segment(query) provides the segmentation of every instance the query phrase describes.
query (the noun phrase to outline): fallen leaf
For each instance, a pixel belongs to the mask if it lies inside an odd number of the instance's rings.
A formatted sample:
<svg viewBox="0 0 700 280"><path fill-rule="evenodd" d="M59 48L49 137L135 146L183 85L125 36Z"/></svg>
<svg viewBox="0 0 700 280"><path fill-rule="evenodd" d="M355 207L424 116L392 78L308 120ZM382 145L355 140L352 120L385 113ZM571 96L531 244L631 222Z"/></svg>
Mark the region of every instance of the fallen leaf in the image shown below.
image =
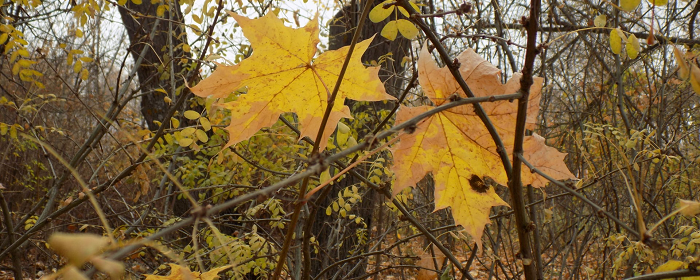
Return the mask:
<svg viewBox="0 0 700 280"><path fill-rule="evenodd" d="M314 139L319 131L321 121L349 48L345 47L334 51L326 51L314 59L317 49L319 29L317 19L312 19L304 28L294 29L286 26L272 12L259 19L251 19L230 13L240 26L254 49L252 56L233 66L218 65L215 72L192 89L197 96L224 98L247 86L247 92L239 95L237 100L220 104L231 111L231 123L227 128L230 138L227 147L247 139L263 127L268 127L276 122L280 114L287 112L295 112L299 119L302 138L308 136ZM386 93L383 85L378 77L379 67L365 67L360 59L373 38L357 43L333 107L328 123L324 129L321 150L325 147L328 138L341 118L351 118L348 107L343 105L346 98L361 101L375 101L395 99Z"/></svg>
<svg viewBox="0 0 700 280"><path fill-rule="evenodd" d="M418 274L417 272L416 280L430 280L437 279L438 273L432 270L440 271L445 258L445 255L433 245L431 243L435 257L430 252L430 250L425 251L420 257L420 260L415 265L419 267L426 268L428 269L419 269Z"/></svg>

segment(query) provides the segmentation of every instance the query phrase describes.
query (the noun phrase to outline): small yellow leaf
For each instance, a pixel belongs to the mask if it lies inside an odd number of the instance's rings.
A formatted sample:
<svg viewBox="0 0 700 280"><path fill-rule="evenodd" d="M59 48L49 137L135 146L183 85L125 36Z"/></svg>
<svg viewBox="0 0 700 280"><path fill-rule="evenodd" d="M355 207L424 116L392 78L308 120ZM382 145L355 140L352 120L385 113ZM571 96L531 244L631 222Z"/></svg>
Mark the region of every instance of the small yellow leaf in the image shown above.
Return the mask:
<svg viewBox="0 0 700 280"><path fill-rule="evenodd" d="M654 273L663 272L667 272L676 270L681 268L685 264L681 261L673 260L669 260L669 261L661 265L654 270Z"/></svg>
<svg viewBox="0 0 700 280"><path fill-rule="evenodd" d="M631 11L637 8L641 2L641 0L620 0L620 8L625 11Z"/></svg>
<svg viewBox="0 0 700 280"><path fill-rule="evenodd" d="M613 29L610 34L610 43L611 51L615 54L621 54L622 48L622 37L620 36L622 32L618 27L617 29Z"/></svg>
<svg viewBox="0 0 700 280"><path fill-rule="evenodd" d="M187 44L183 44L182 48L184 52L189 52L187 53L191 52L191 49L189 45Z"/></svg>
<svg viewBox="0 0 700 280"><path fill-rule="evenodd" d="M673 47L674 55L679 66L678 73L679 77L684 80L688 79L689 77L690 69L689 71L689 66L685 59L683 54L680 49L679 49L674 45Z"/></svg>
<svg viewBox="0 0 700 280"><path fill-rule="evenodd" d="M77 60L74 65L73 67L74 73L79 73L81 71L82 67L82 62L79 60Z"/></svg>
<svg viewBox="0 0 700 280"><path fill-rule="evenodd" d="M345 134L347 134L350 130L350 128L345 124L341 122L339 122L338 125L338 132Z"/></svg>
<svg viewBox="0 0 700 280"><path fill-rule="evenodd" d="M7 41L8 37L8 33L3 33L1 34L0 35L0 45L5 43Z"/></svg>
<svg viewBox="0 0 700 280"><path fill-rule="evenodd" d="M650 3L655 6L663 6L667 4L668 2L668 0L648 0L649 2Z"/></svg>
<svg viewBox="0 0 700 280"><path fill-rule="evenodd" d="M199 120L200 124L204 130L204 131L208 131L211 130L211 124L207 117L200 117Z"/></svg>
<svg viewBox="0 0 700 280"><path fill-rule="evenodd" d="M201 130L196 130L195 132L195 136L196 136L198 140L204 143L208 142L209 139L208 136L205 131Z"/></svg>
<svg viewBox="0 0 700 280"><path fill-rule="evenodd" d="M172 99L170 97L166 96L162 99L164 99L164 102L170 105L172 103Z"/></svg>
<svg viewBox="0 0 700 280"><path fill-rule="evenodd" d="M138 5L142 4L142 0L131 0L134 4Z"/></svg>
<svg viewBox="0 0 700 280"><path fill-rule="evenodd" d="M607 20L607 18L605 14L600 14L602 15L598 15L594 20L594 25L597 27L605 27Z"/></svg>
<svg viewBox="0 0 700 280"><path fill-rule="evenodd" d="M197 112L192 110L188 110L183 113L183 115L188 119L193 120L197 119L201 116L200 113Z"/></svg>
<svg viewBox="0 0 700 280"><path fill-rule="evenodd" d="M404 8L399 6L397 6L397 10L403 15L408 18L410 15L408 11Z"/></svg>
<svg viewBox="0 0 700 280"><path fill-rule="evenodd" d="M78 29L76 29L75 32L76 37L81 38L85 35L84 34L82 30Z"/></svg>
<svg viewBox="0 0 700 280"><path fill-rule="evenodd" d="M369 19L373 22L375 23L380 22L384 20L391 15L394 10L395 5L386 5L393 2L396 2L392 0L387 0L377 5L370 11L369 15Z"/></svg>
<svg viewBox="0 0 700 280"><path fill-rule="evenodd" d="M187 147L193 143L194 141L193 139L189 138L181 138L178 140L178 144L182 147Z"/></svg>
<svg viewBox="0 0 700 280"><path fill-rule="evenodd" d="M118 5L122 6L126 5L128 0L118 0Z"/></svg>
<svg viewBox="0 0 700 280"><path fill-rule="evenodd" d="M94 59L90 57L81 57L80 60L86 63L88 63L94 61Z"/></svg>
<svg viewBox="0 0 700 280"><path fill-rule="evenodd" d="M82 69L81 71L80 78L85 81L89 78L89 71L88 73L87 69Z"/></svg>
<svg viewBox="0 0 700 280"><path fill-rule="evenodd" d="M637 57L641 50L641 47L639 42L637 38L634 34L631 34L628 38L626 46L626 51L628 56L632 59L638 58Z"/></svg>
<svg viewBox="0 0 700 280"><path fill-rule="evenodd" d="M407 20L403 19L399 19L396 24L399 31L404 37L410 40L415 39L419 32L418 28L411 22Z"/></svg>
<svg viewBox="0 0 700 280"><path fill-rule="evenodd" d="M163 17L168 6L166 5L159 5L157 8L156 15L159 17Z"/></svg>
<svg viewBox="0 0 700 280"><path fill-rule="evenodd" d="M193 21L199 24L203 23L202 22L202 20L198 15L194 14L192 16Z"/></svg>
<svg viewBox="0 0 700 280"><path fill-rule="evenodd" d="M195 133L196 129L192 127L186 127L180 132L180 136L185 137L187 137Z"/></svg>
<svg viewBox="0 0 700 280"><path fill-rule="evenodd" d="M175 118L171 118L171 124L173 128L179 128L180 124L180 121L179 120Z"/></svg>
<svg viewBox="0 0 700 280"><path fill-rule="evenodd" d="M382 36L392 41L396 39L398 32L397 22L395 21L389 21L384 27L381 32L381 36Z"/></svg>
<svg viewBox="0 0 700 280"><path fill-rule="evenodd" d="M324 171L320 174L320 180L319 180L322 184L325 183L326 183L331 180L331 177L328 169Z"/></svg>

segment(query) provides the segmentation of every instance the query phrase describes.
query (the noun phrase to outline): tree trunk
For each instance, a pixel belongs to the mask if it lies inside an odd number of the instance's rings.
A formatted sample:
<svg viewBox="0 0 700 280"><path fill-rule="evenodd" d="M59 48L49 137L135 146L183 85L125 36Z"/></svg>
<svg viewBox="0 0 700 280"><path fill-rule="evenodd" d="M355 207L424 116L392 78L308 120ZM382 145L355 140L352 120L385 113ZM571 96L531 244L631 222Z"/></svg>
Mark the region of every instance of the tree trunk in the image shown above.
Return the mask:
<svg viewBox="0 0 700 280"><path fill-rule="evenodd" d="M358 234L365 234L369 239L369 233L372 228L372 222L375 211L379 206L378 196L353 176L346 176L344 179L333 185L326 195L321 195L316 203L316 214L309 219L314 219L312 232L318 241L320 249L318 254L312 259L311 275L315 276L325 268L336 262L350 257L353 250L355 254L365 251L364 241L358 238ZM398 38L394 41L389 41L378 34L388 21L374 23L366 19L359 39L363 40L376 35L371 45L362 57L363 64L379 60L383 56L390 58L382 60L379 76L385 84L386 92L396 97L401 91L403 82L401 75L403 68L401 64L403 57L409 54L410 41L402 37ZM336 14L330 24L329 39L329 49L334 50L350 44L361 12L361 7L346 6ZM327 216L324 210L337 199L338 193L353 185L357 186L363 194L362 201L353 206L351 213L363 218L366 226L360 225L349 219L339 218L335 215ZM352 261L339 266L323 274L319 279L346 279L360 276L366 273L367 259L362 259L358 261ZM346 105L350 106L354 116L361 113L371 116L378 116L374 119L380 120L379 111L393 108L393 104L389 102L365 102L358 104L351 100L346 100ZM371 132L378 123L358 128L358 139L362 139L367 134ZM363 176L367 175L368 165L361 165L354 169ZM382 2L375 0L374 6Z"/></svg>
<svg viewBox="0 0 700 280"><path fill-rule="evenodd" d="M167 126L171 122L164 120L170 105L164 100L166 96L174 100L180 92L184 82L180 75L184 69L180 59L186 58L190 55L182 50L182 44L187 43L184 27L184 19L178 3L173 0L170 10L165 12L162 16L157 16L157 9L160 3L152 4L150 0L137 5L128 0L125 8L119 6L119 11L130 40L131 45L129 49L135 61L137 60L144 47L148 48L140 65L136 65L141 94L141 112L150 130L156 130L160 127L155 122L162 122ZM175 47L172 51L172 56L170 47Z"/></svg>

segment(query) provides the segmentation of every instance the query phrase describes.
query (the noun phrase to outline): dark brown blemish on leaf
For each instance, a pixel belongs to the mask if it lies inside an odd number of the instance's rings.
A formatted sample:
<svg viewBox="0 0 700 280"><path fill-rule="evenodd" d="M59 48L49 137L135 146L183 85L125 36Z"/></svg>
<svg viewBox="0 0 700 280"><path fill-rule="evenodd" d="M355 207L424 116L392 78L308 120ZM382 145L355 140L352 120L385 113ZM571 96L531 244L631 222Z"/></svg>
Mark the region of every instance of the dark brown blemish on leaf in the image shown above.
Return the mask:
<svg viewBox="0 0 700 280"><path fill-rule="evenodd" d="M484 182L481 178L475 175L472 175L469 180L470 185L472 189L479 193L486 193L489 187Z"/></svg>

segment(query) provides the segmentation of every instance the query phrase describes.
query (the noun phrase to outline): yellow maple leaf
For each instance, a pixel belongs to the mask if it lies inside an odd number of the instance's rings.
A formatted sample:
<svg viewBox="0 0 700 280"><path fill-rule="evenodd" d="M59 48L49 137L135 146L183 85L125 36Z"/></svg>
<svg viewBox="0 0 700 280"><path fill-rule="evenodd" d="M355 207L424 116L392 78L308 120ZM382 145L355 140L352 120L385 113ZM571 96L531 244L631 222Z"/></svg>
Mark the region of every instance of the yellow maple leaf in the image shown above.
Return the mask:
<svg viewBox="0 0 700 280"><path fill-rule="evenodd" d="M300 122L301 137L308 136L315 140L324 112L328 105L328 100L337 80L349 48L345 47L334 51L326 51L314 59L317 49L319 29L317 19L312 19L304 28L294 29L286 26L272 12L259 19L251 19L230 13L242 28L244 34L249 40L254 51L252 56L233 66L218 65L215 72L192 89L196 95L204 97L211 96L219 98L225 97L247 86L247 93L239 95L236 101L220 104L232 112L231 122L228 128L230 138L227 146L231 146L250 137L261 128L270 126L276 122L280 114L287 112L296 112ZM379 67L365 67L361 62L360 58L369 45L373 38L357 43L337 95L328 124L324 129L321 149L341 118L350 118L349 108L344 103L345 98L361 101L374 101L395 99L386 93L383 85L378 77Z"/></svg>
<svg viewBox="0 0 700 280"><path fill-rule="evenodd" d="M195 272L191 272L189 268L180 266L176 264L170 263L171 271L168 276L148 275L150 274L145 275L147 280L214 280L219 279L218 273L224 270L229 268L230 266L225 266L219 267L203 273Z"/></svg>
<svg viewBox="0 0 700 280"><path fill-rule="evenodd" d="M397 194L407 187L414 186L429 172L433 172L435 183L435 198L436 210L451 207L455 222L464 227L480 246L484 226L490 222L488 218L491 207L507 205L492 188L484 184L482 178L488 177L505 186L508 178L497 152L495 144L483 123L475 113L472 106L460 106L436 114L422 121L413 133L400 135L400 144L393 148L394 162L393 171L396 175L393 192ZM469 49L458 56L459 71L476 97L516 93L519 89L521 75L517 73L505 84L501 83L500 70ZM463 97L467 97L447 68L439 68L425 46L418 60L419 80L425 94L437 106L449 102L449 97L455 93ZM535 167L556 171L555 178L566 179L574 177L563 163L564 154L544 145L544 139L535 135L526 137L524 148L525 158L533 161ZM507 150L512 152L515 135L515 126L517 102L502 102L482 103L483 108L498 131ZM531 129L535 127L543 79L535 78L528 101L526 128ZM402 107L397 114L397 123L403 122L434 107L422 106L413 108ZM544 181L524 167L523 174L523 183L535 186L544 186Z"/></svg>

